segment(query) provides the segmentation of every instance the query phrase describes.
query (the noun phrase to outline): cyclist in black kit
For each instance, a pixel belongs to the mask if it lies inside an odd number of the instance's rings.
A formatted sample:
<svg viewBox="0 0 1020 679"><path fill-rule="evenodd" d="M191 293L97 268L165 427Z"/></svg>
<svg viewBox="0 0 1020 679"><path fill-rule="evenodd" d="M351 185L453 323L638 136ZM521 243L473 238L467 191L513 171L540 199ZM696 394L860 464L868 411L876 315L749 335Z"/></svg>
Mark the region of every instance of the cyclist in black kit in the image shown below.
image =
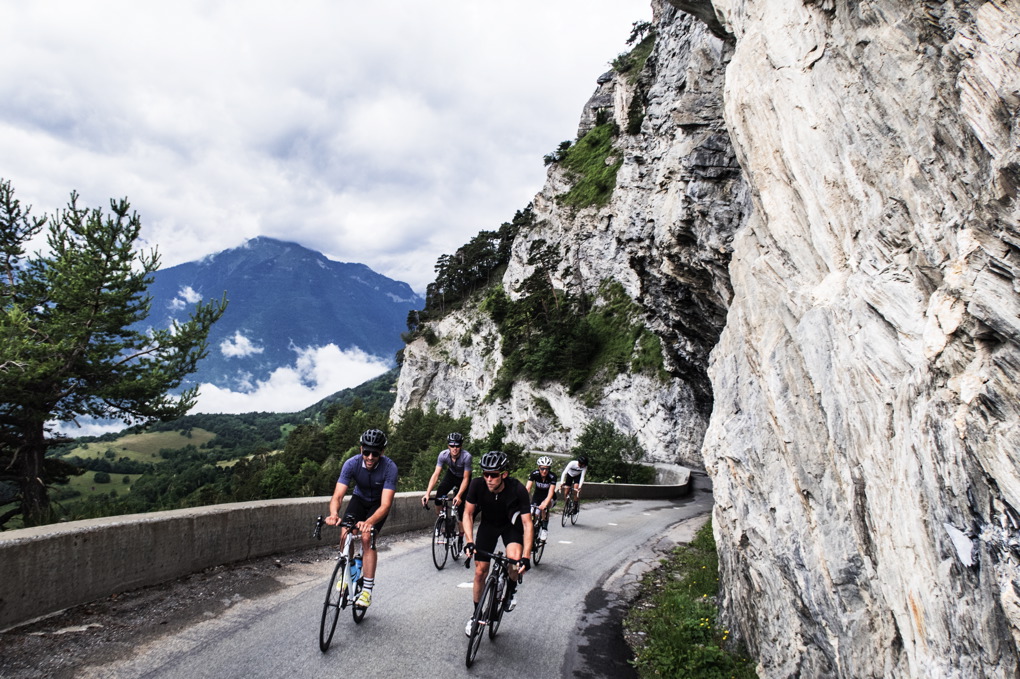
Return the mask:
<svg viewBox="0 0 1020 679"><path fill-rule="evenodd" d="M542 456L537 461L538 469L530 473L526 486L527 490L532 493L531 504L539 506L542 511L542 520L539 529L541 540L545 540L548 527L548 513L556 503L556 477L551 473L552 459L547 456Z"/></svg>
<svg viewBox="0 0 1020 679"><path fill-rule="evenodd" d="M481 457L482 478L475 478L470 484L466 495L463 528L468 540L473 534L475 512L480 510L482 514L475 539L479 550L494 552L499 538L503 540L507 558L518 561L517 565L511 568L505 610L512 611L516 604L517 575L529 570L534 528L530 512L530 499L524 484L508 476L509 460L504 452L490 451ZM473 590L472 616L480 598L490 565L489 557L477 554ZM475 553L475 542L468 542L464 550L469 556ZM470 637L472 622L470 617L465 632Z"/></svg>
<svg viewBox="0 0 1020 679"><path fill-rule="evenodd" d="M459 520L463 520L463 499L471 479L472 469L472 455L467 451L462 449L464 436L455 432L448 435L448 449L439 453L434 472L421 499L423 506L427 507L430 494L437 481L445 465L446 473L436 489L436 513L439 514L439 498L444 497L452 489L457 489L453 502Z"/></svg>

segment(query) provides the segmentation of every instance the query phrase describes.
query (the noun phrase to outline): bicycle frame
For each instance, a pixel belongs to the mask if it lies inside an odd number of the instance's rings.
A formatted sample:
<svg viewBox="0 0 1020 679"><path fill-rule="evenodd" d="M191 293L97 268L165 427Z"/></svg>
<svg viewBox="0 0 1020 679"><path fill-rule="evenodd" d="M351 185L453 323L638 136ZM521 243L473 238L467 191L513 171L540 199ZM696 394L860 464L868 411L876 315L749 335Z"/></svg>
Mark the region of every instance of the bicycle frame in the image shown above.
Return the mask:
<svg viewBox="0 0 1020 679"><path fill-rule="evenodd" d="M434 564L439 571L445 566L449 555L455 560L459 559L460 549L458 542L459 533L457 529L457 521L456 512L453 505L452 494L445 496L437 496L434 501L441 510L436 522L432 538L433 546L432 553Z"/></svg>
<svg viewBox="0 0 1020 679"><path fill-rule="evenodd" d="M466 659L466 667L472 667L484 630L487 630L490 640L495 639L504 611L504 602L509 582L509 566L519 562L504 556L502 552L492 553L476 549L476 553L491 558L490 567L481 596L475 610L471 632L469 638ZM518 586L523 582L523 574L518 574ZM465 559L465 568L469 568L471 559Z"/></svg>
<svg viewBox="0 0 1020 679"><path fill-rule="evenodd" d="M327 650L333 637L340 611L353 604L352 613L355 622L360 623L363 619L367 609L353 603L363 587L363 571L356 574L352 572L356 559L363 566L363 548L360 534L357 529L357 522L348 514L339 525L344 532L342 543L336 557L337 562L329 580L320 623L319 647L323 653ZM321 530L324 523L323 516L318 516L313 534L316 539L321 540ZM370 547L374 549L376 535L373 527L371 534Z"/></svg>

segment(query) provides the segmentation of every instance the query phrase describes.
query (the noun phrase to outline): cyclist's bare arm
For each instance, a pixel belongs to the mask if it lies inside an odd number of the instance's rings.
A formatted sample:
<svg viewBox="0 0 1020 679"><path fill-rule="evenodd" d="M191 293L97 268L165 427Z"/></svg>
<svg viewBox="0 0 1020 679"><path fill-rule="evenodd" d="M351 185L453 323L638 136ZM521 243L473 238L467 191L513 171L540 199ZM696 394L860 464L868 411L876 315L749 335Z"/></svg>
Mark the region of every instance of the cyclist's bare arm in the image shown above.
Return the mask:
<svg viewBox="0 0 1020 679"><path fill-rule="evenodd" d="M431 493L437 482L442 469L442 466L437 466L427 486L427 488L421 500L423 506L427 506L428 500Z"/></svg>
<svg viewBox="0 0 1020 679"><path fill-rule="evenodd" d="M457 494L454 499L454 506L458 506L463 500L464 495L466 492L471 479L471 470L467 467L464 471L463 478Z"/></svg>
<svg viewBox="0 0 1020 679"><path fill-rule="evenodd" d="M348 488L347 484L343 484L338 482L330 501L330 511L329 515L324 521L329 525L337 525L340 521L339 513L343 498L346 493Z"/></svg>

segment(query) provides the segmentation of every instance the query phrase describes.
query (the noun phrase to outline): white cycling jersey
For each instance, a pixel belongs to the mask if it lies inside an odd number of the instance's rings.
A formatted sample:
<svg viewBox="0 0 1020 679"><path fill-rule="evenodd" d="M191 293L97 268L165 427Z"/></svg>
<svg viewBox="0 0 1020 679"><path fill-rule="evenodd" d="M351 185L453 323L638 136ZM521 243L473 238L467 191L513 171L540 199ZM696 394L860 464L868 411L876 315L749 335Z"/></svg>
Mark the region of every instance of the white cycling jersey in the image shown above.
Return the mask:
<svg viewBox="0 0 1020 679"><path fill-rule="evenodd" d="M573 460L567 464L562 473L560 481L561 485L567 482L567 477L580 478L577 482L578 487L583 486L584 478L586 471L586 467L581 467L579 463L575 460Z"/></svg>

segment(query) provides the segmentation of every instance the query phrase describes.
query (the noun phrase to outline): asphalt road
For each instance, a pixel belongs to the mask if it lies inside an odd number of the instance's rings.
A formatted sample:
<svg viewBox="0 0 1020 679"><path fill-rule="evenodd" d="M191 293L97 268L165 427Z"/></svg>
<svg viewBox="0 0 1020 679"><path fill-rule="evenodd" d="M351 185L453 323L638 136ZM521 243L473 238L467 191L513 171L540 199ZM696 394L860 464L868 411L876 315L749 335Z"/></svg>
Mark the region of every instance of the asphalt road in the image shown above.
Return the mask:
<svg viewBox="0 0 1020 679"><path fill-rule="evenodd" d="M465 669L466 638L462 629L471 612L471 573L453 560L440 572L432 564L429 536L385 536L380 542L380 561L373 603L361 625L354 624L349 609L342 612L329 652L320 652L317 639L324 589L333 562L322 560L288 575L286 586L268 595L236 602L221 614L136 648L129 656L108 664L77 668L77 677L148 677L194 679L333 677L507 676L632 677L619 629L619 617L640 573L654 565L662 552L678 542L689 540L711 511L711 493L697 490L691 498L674 501L610 500L585 504L576 526L561 527L556 516L542 563L525 576L515 611L506 614L496 640L484 639L472 669Z"/></svg>

